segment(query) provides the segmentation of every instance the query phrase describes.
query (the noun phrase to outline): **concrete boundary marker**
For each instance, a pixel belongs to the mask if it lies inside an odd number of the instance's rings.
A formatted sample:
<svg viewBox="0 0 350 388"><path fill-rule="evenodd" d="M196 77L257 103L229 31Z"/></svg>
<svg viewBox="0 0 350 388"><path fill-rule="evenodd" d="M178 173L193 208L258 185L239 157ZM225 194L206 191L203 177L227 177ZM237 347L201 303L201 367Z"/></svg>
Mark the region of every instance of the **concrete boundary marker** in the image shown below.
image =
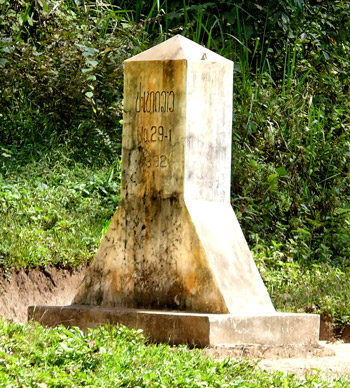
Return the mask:
<svg viewBox="0 0 350 388"><path fill-rule="evenodd" d="M319 338L320 316L310 314L282 314L276 312L260 275L231 204L231 185L233 62L181 36L176 36L125 61L124 84L121 201L93 261L70 306L29 307L29 318L48 326L63 324L84 329L108 323L113 325L122 324L131 328L140 329L153 341L202 347L206 346L250 344L279 345L315 345Z"/></svg>

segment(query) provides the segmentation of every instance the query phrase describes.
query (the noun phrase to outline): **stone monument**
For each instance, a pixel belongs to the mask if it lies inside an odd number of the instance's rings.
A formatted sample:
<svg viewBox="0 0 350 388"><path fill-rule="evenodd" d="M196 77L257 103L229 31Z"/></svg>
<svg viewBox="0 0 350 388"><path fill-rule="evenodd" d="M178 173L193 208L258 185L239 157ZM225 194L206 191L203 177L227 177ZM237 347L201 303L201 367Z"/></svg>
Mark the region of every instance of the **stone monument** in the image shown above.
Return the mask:
<svg viewBox="0 0 350 388"><path fill-rule="evenodd" d="M275 311L230 204L233 63L181 36L177 36L125 61L123 146L122 153L122 189L121 202L111 222L105 237L71 305L63 307L29 307L29 316L45 324L73 324L84 328L107 322L125 324L130 327L141 328L153 339L176 343L185 342L201 346L220 343L312 343L318 340L319 316L304 314L279 314Z"/></svg>

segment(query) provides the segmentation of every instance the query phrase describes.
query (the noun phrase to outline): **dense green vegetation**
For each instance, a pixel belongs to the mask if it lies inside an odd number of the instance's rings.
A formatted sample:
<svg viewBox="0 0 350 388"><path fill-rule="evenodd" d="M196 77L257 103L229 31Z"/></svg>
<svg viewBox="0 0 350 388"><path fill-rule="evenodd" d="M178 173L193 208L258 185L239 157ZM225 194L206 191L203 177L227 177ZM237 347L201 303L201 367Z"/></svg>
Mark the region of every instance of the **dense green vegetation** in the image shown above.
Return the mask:
<svg viewBox="0 0 350 388"><path fill-rule="evenodd" d="M189 350L186 346L173 348L168 345L160 345L148 344L139 332L131 331L124 327L103 327L83 333L77 328L67 329L62 326L54 329L45 329L39 326L14 324L0 321L0 385L8 387L38 387L42 388L77 387L234 387L267 387L300 387L331 387L338 388L346 386L350 382L346 378L324 381L316 375L308 376L302 380L283 373L266 373L242 360L226 360L219 362L203 357L198 349Z"/></svg>
<svg viewBox="0 0 350 388"><path fill-rule="evenodd" d="M93 256L119 200L120 182L119 164L103 162L89 167L71 159L71 155L57 149L48 156L42 154L39 160L34 159L23 165L17 163L16 156L12 154L6 165L7 169L5 177L0 175L0 202L2 211L1 230L2 240L0 244L0 264L5 267L23 268L30 267L44 267L48 265L73 266L89 260Z"/></svg>
<svg viewBox="0 0 350 388"><path fill-rule="evenodd" d="M334 319L340 327L350 321L347 299L350 287L349 180L350 143L349 120L350 22L348 17L350 6L347 1L296 0L199 2L195 1L141 1L37 0L0 0L0 262L3 268L55 265L74 265L91 259L119 200L123 65L125 59L175 34L180 33L235 61L232 184L232 203L276 307L280 310L319 312Z"/></svg>

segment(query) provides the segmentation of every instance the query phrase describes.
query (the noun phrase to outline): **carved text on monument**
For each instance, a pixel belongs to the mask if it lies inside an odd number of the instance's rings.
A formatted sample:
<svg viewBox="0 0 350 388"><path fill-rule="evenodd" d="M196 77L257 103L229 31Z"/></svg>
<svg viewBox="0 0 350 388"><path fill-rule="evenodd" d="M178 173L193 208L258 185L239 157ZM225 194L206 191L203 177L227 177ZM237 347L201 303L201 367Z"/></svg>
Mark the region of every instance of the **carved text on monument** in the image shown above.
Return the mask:
<svg viewBox="0 0 350 388"><path fill-rule="evenodd" d="M143 126L142 125L139 129L138 133L139 141L142 143L153 143L158 142L169 141L171 144L171 140L172 130L170 129L166 130L163 126L152 126L148 128Z"/></svg>
<svg viewBox="0 0 350 388"><path fill-rule="evenodd" d="M151 113L156 113L160 112L163 113L170 112L174 112L175 104L175 95L174 91L164 91L166 90L159 91L155 90L147 91L142 90L142 86L140 81L139 88L137 91L135 102L135 108L136 112Z"/></svg>
<svg viewBox="0 0 350 388"><path fill-rule="evenodd" d="M147 153L145 154L144 160L145 166L148 168L165 168L169 166L169 160L167 156L163 154L159 155L155 155Z"/></svg>

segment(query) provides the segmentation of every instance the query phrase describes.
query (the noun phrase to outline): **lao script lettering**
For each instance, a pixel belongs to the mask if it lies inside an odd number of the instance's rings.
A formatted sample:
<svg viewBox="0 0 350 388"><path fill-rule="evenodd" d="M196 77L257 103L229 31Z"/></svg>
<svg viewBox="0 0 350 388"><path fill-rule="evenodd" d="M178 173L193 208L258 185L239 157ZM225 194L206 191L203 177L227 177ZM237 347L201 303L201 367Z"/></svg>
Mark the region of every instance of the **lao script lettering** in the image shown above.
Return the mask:
<svg viewBox="0 0 350 388"><path fill-rule="evenodd" d="M140 81L139 86L136 95L135 104L135 108L136 112L151 113L159 113L174 112L175 106L175 92L162 90L160 91L156 90L146 91L142 90L142 86Z"/></svg>

